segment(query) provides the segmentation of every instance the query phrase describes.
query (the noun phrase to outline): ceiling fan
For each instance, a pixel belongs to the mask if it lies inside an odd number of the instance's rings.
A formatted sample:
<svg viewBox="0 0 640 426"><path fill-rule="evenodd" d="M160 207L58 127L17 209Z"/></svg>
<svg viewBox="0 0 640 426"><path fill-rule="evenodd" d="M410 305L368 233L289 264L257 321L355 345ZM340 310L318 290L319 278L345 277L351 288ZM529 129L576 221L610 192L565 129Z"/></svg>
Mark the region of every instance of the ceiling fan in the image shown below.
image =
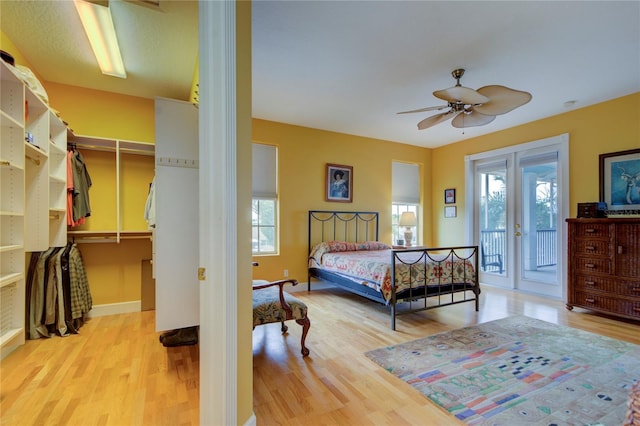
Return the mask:
<svg viewBox="0 0 640 426"><path fill-rule="evenodd" d="M408 111L398 112L398 114L416 113L420 112L449 109L445 112L426 118L418 123L418 129L423 130L445 121L452 119L452 125L457 128L462 128L486 125L493 121L497 115L502 115L529 102L533 98L530 93L516 90L500 85L492 85L481 87L477 91L460 85L460 79L465 73L465 69L456 69L451 73L457 84L453 87L433 92L434 97L447 101L447 105L429 107Z"/></svg>

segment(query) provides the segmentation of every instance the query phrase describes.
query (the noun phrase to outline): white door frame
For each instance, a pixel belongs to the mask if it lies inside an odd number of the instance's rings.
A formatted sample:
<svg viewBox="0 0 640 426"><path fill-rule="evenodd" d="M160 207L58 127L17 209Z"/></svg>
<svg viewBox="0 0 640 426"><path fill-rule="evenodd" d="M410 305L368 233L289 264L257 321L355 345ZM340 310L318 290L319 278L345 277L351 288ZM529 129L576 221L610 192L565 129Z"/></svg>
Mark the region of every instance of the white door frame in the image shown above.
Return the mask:
<svg viewBox="0 0 640 426"><path fill-rule="evenodd" d="M238 350L237 269L236 135L236 6L234 1L201 1L199 3L199 148L200 173L199 178L199 265L207 271L200 284L200 424L221 425L237 425L237 356Z"/></svg>
<svg viewBox="0 0 640 426"><path fill-rule="evenodd" d="M465 239L468 244L475 244L476 240L475 224L474 220L479 207L475 205L474 195L475 191L475 180L474 161L488 159L498 156L509 155L517 152L558 145L558 186L562 194L562 199L558 199L558 231L561 235L562 245L558 247L559 253L567 253L567 228L564 220L569 217L569 134L562 134L553 137L506 147L490 151L465 156L465 205L470 207L465 208ZM559 255L560 260L558 264L558 275L561 288L561 297L566 301L566 280L567 262L566 255ZM513 259L514 253L510 253L510 259ZM514 202L513 197L506 202ZM508 227L507 234L513 230ZM514 204L508 207L514 208Z"/></svg>

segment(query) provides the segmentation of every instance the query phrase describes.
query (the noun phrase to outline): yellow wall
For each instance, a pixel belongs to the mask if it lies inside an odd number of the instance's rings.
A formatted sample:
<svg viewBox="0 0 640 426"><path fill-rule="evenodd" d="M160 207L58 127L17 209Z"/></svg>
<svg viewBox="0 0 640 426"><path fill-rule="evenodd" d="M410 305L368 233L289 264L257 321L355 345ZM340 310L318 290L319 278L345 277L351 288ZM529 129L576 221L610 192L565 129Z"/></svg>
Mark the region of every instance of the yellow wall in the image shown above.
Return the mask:
<svg viewBox="0 0 640 426"><path fill-rule="evenodd" d="M251 2L236 2L236 79L237 131L237 204L238 241L246 241L246 244L238 244L238 310L237 362L238 368L236 392L238 405L237 410L239 424L246 424L253 414L253 368L252 335L253 321L251 304L246 302L252 299L251 275L252 274L250 241L251 237L251 175L246 171L251 169L251 120L252 103L251 89Z"/></svg>
<svg viewBox="0 0 640 426"><path fill-rule="evenodd" d="M422 169L424 196L428 201L431 197L431 186L427 177L430 176L431 150L393 142L253 119L253 142L278 146L280 239L280 256L258 256L253 258L261 265L255 269L254 277L264 279L277 279L282 277L284 269L288 269L290 277L303 281L307 280L307 261L308 247L307 232L308 210L355 210L378 211L380 215L380 240L391 244L391 183L392 161L405 161L420 165ZM353 166L353 203L325 202L325 176L327 163ZM422 243L431 244L430 226L431 220L431 209L424 209Z"/></svg>
<svg viewBox="0 0 640 426"><path fill-rule="evenodd" d="M631 95L554 116L502 131L434 149L432 161L433 223L434 243L439 246L463 243L465 230L464 219L465 200L464 181L465 174L464 163L464 156L568 133L569 137L569 170L570 216L575 218L577 202L590 202L599 200L599 154L621 151L640 147L640 93ZM444 219L444 203L441 195L446 188L457 188L458 217L454 219Z"/></svg>
<svg viewBox="0 0 640 426"><path fill-rule="evenodd" d="M92 136L151 143L155 142L154 101L149 99L66 85L48 82L42 82L50 98L50 105L61 113L61 117L67 122L76 135Z"/></svg>

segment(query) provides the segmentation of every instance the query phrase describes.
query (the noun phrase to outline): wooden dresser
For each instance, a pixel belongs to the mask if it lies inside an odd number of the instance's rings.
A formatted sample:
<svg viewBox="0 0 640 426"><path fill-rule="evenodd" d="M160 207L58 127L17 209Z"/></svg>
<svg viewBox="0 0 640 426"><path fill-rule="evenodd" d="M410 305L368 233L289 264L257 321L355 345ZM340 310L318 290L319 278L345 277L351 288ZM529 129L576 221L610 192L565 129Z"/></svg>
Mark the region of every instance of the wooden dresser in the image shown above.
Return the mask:
<svg viewBox="0 0 640 426"><path fill-rule="evenodd" d="M614 219L567 219L569 244L568 261L568 282L567 309L571 310L575 306L627 318L640 319L640 218L616 218Z"/></svg>

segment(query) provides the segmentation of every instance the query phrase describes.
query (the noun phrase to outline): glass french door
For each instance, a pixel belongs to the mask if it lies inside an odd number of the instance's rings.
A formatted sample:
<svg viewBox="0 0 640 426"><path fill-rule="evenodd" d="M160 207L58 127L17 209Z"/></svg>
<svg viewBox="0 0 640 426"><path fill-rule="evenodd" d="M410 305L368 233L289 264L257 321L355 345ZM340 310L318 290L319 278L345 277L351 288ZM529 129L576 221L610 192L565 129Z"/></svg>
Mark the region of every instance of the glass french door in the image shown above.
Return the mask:
<svg viewBox="0 0 640 426"><path fill-rule="evenodd" d="M568 194L565 188L567 173L561 173L561 161L566 161L566 147L561 144L551 144L545 143L531 143L468 157L467 176L468 184L471 188L473 208L468 219L473 230L472 238L480 247L480 279L481 283L559 298L564 295L564 272L566 239L564 223Z"/></svg>

